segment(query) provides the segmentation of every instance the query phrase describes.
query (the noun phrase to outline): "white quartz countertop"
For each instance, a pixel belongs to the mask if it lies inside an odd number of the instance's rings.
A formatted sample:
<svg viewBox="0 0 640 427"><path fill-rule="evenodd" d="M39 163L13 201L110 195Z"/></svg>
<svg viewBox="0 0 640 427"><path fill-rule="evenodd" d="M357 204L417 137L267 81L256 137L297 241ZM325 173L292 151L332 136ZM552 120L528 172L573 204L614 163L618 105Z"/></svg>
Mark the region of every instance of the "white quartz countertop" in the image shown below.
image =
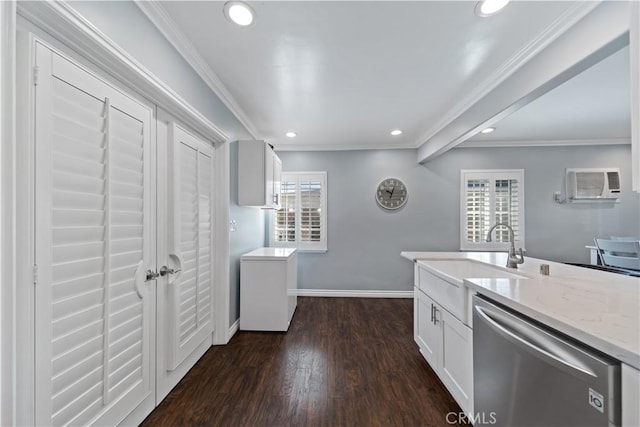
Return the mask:
<svg viewBox="0 0 640 427"><path fill-rule="evenodd" d="M524 275L529 278L513 278L509 279L465 278L464 284L478 293L486 296L627 364L640 370L640 279L533 258L525 257L525 263L518 266L518 270L505 268L507 254L488 252L401 252L402 256L414 262L428 264L429 260L466 260L495 266L508 271ZM539 266L544 263L550 265L550 276L539 275Z"/></svg>
<svg viewBox="0 0 640 427"><path fill-rule="evenodd" d="M285 259L289 258L292 254L296 252L296 248L284 248L266 247L262 247L245 254L240 258L243 260L264 260Z"/></svg>

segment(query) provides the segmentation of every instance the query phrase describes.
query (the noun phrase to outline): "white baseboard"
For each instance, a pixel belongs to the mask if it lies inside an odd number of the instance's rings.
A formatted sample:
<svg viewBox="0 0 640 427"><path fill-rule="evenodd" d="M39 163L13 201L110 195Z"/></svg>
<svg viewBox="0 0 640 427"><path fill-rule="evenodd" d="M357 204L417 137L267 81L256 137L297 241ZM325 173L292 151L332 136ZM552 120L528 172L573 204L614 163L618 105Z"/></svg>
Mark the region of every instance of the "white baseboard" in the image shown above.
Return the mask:
<svg viewBox="0 0 640 427"><path fill-rule="evenodd" d="M228 333L227 344L239 329L239 325L240 319L237 319L230 327Z"/></svg>
<svg viewBox="0 0 640 427"><path fill-rule="evenodd" d="M297 296L322 297L343 297L366 298L413 298L414 294L414 290L408 291L394 291L372 290L341 290L307 289L297 289Z"/></svg>

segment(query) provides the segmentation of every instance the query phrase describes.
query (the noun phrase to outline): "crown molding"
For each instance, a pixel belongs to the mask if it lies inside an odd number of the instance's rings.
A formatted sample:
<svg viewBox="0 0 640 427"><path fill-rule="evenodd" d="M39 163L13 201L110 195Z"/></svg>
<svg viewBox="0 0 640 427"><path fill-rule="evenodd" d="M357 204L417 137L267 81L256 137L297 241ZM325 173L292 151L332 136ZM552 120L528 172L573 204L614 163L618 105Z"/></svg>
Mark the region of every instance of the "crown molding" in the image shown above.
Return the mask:
<svg viewBox="0 0 640 427"><path fill-rule="evenodd" d="M578 2L569 8L536 37L524 46L491 74L474 90L456 104L420 138L414 144L414 148L419 148L439 132L492 91L532 58L540 52L598 6L602 1L593 1Z"/></svg>
<svg viewBox="0 0 640 427"><path fill-rule="evenodd" d="M206 61L198 52L186 35L180 30L174 21L158 0L135 1L135 3L148 18L163 36L167 39L192 68L246 129L254 139L261 139L257 130L246 113L238 103Z"/></svg>
<svg viewBox="0 0 640 427"><path fill-rule="evenodd" d="M510 147L549 147L572 146L598 146L621 145L627 145L631 144L631 138L611 138L603 139L572 139L550 140L498 140L474 141L468 140L456 146L456 148L487 148Z"/></svg>
<svg viewBox="0 0 640 427"><path fill-rule="evenodd" d="M211 141L221 143L229 140L227 135L162 81L131 56L123 49L64 1L21 1L17 3L17 13L47 32L57 40L63 43L125 85L164 109Z"/></svg>
<svg viewBox="0 0 640 427"><path fill-rule="evenodd" d="M410 143L402 144L383 144L379 145L369 144L308 144L298 143L294 144L290 143L286 144L280 144L266 140L274 146L274 150L278 152L291 151L347 151L370 150L414 150L416 149L414 145Z"/></svg>

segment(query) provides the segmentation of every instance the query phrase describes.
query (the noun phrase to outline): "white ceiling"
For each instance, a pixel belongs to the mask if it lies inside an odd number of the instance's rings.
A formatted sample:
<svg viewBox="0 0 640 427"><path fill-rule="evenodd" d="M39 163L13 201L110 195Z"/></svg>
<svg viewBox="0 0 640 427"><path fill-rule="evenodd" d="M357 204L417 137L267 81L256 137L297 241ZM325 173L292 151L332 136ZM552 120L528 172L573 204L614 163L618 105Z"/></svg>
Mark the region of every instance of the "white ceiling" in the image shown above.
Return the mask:
<svg viewBox="0 0 640 427"><path fill-rule="evenodd" d="M179 33L184 36L218 79L239 116L253 129L256 137L266 139L280 149L335 149L413 147L421 145L440 123L456 109L461 99L484 87L529 47L541 39L546 32L578 7L576 1L512 1L500 14L487 18L479 18L474 13L475 1L353 1L277 1L249 2L257 14L255 25L243 28L233 25L223 17L223 2L162 1L161 5ZM526 114L517 112L499 125L513 137L518 129L527 128L535 138L544 136L537 124L523 124ZM554 105L577 95L574 89L570 97L558 96L547 105ZM396 127L405 131L400 137L391 137L388 132ZM285 138L284 133L290 130L298 132L297 139ZM554 129L568 128L562 120L555 119ZM544 105L535 114L548 111Z"/></svg>
<svg viewBox="0 0 640 427"><path fill-rule="evenodd" d="M603 143L629 140L631 131L630 94L630 67L629 48L625 47L522 108L494 125L497 130L489 134L477 134L464 145L471 146L475 143L490 141L516 141L524 139L538 143L550 142L565 143L576 140L589 140Z"/></svg>

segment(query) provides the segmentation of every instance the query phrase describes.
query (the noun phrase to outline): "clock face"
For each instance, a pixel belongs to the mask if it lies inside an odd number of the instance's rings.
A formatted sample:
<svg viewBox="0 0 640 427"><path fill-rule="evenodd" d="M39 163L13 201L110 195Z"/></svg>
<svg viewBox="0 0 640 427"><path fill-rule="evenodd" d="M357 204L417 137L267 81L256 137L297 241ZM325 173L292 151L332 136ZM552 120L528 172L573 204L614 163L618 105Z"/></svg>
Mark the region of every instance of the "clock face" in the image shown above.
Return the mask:
<svg viewBox="0 0 640 427"><path fill-rule="evenodd" d="M389 178L381 181L376 190L376 200L380 206L386 209L392 210L400 208L406 203L408 194L406 185L400 180L396 178Z"/></svg>

